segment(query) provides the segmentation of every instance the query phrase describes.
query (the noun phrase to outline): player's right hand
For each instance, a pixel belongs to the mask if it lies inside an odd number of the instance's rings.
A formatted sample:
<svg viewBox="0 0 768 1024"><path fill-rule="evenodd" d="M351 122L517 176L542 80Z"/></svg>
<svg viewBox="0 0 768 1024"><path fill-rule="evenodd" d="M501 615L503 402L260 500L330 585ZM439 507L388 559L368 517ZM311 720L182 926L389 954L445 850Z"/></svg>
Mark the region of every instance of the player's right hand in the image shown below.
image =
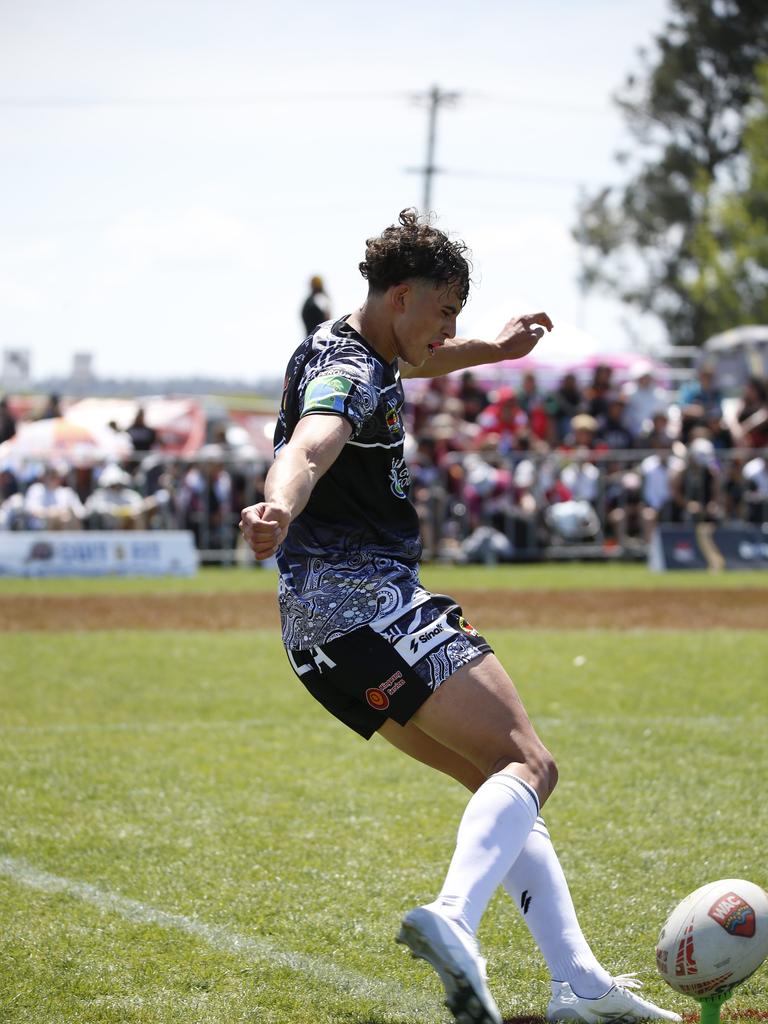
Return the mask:
<svg viewBox="0 0 768 1024"><path fill-rule="evenodd" d="M242 535L253 551L257 560L264 560L274 555L285 538L290 522L290 514L283 508L266 502L262 502L242 509L239 527Z"/></svg>

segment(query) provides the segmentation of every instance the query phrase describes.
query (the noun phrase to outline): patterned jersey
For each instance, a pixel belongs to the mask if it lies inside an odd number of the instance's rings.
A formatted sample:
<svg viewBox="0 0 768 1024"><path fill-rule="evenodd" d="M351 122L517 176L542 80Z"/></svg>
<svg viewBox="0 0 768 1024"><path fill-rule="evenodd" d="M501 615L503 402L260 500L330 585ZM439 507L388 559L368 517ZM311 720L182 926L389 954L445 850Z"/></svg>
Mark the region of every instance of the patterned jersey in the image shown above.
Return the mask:
<svg viewBox="0 0 768 1024"><path fill-rule="evenodd" d="M328 641L368 623L398 614L400 609L429 598L418 582L417 564L421 553L418 517L408 497L410 479L404 457L403 390L396 362L387 363L343 318L320 325L298 348L289 362L275 437L275 454L289 440L300 418L309 414L340 415L349 421L353 432L332 467L319 479L304 510L292 523L277 556L280 578L279 594L284 642L292 650L303 650Z"/></svg>

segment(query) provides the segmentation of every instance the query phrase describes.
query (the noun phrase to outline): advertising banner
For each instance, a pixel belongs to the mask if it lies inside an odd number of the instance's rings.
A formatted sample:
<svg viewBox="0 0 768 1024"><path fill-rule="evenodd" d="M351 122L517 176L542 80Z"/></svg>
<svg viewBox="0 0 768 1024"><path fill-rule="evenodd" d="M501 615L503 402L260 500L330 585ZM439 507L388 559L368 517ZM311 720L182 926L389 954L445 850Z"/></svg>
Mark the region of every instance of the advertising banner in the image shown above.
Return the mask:
<svg viewBox="0 0 768 1024"><path fill-rule="evenodd" d="M657 571L678 570L723 570L768 569L768 531L754 524L732 523L717 525L710 523L686 524L661 524L655 531L649 547L648 565L650 569Z"/></svg>
<svg viewBox="0 0 768 1024"><path fill-rule="evenodd" d="M0 576L28 577L99 576L129 576L194 575L198 567L198 556L190 531L34 531L0 532Z"/></svg>

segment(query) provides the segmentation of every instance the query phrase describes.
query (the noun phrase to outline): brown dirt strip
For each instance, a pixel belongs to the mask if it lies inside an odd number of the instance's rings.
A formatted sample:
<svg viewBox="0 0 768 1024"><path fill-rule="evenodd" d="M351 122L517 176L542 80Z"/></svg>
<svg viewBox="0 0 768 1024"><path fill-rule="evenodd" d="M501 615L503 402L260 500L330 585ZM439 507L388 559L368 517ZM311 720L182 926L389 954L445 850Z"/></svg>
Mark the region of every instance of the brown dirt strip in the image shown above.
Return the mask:
<svg viewBox="0 0 768 1024"><path fill-rule="evenodd" d="M731 590L649 592L636 590L534 591L478 590L454 593L468 617L481 632L497 628L570 629L712 629L763 630L768 628L768 590L739 589ZM265 630L279 627L275 596L268 593L227 594L90 596L0 596L0 631L61 631L189 629L200 630Z"/></svg>

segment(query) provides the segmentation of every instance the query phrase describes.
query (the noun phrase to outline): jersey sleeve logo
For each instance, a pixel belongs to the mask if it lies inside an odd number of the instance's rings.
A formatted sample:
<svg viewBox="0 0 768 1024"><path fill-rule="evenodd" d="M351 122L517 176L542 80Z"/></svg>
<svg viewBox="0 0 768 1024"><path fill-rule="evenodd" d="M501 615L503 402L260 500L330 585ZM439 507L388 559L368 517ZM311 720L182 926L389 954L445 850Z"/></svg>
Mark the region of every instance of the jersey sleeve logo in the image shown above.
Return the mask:
<svg viewBox="0 0 768 1024"><path fill-rule="evenodd" d="M314 410L336 412L342 414L346 411L347 402L354 383L350 380L340 375L318 376L308 384L305 393L303 407L304 414Z"/></svg>

